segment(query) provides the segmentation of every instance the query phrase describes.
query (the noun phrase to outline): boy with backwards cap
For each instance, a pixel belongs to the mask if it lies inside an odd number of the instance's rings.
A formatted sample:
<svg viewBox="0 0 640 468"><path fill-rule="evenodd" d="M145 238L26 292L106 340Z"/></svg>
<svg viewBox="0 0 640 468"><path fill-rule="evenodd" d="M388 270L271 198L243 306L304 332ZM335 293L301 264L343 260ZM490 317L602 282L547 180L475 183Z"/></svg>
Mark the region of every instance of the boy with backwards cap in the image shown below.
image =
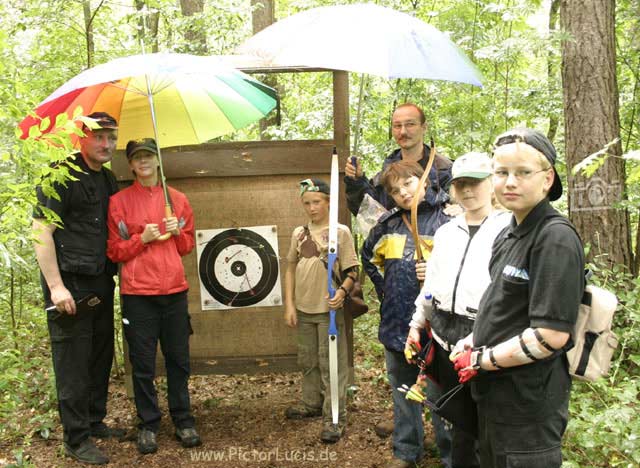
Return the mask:
<svg viewBox="0 0 640 468"><path fill-rule="evenodd" d="M567 422L571 382L565 353L576 319L584 288L584 258L582 244L573 226L549 204L561 196L562 186L555 168L556 152L550 141L537 130L518 128L498 136L494 145L493 169L495 193L499 202L513 213L511 223L496 237L489 266L491 282L482 298L472 334L459 342L450 355L462 383L471 380L472 395L478 407L480 458L482 468L559 468L562 464L561 441Z"/></svg>

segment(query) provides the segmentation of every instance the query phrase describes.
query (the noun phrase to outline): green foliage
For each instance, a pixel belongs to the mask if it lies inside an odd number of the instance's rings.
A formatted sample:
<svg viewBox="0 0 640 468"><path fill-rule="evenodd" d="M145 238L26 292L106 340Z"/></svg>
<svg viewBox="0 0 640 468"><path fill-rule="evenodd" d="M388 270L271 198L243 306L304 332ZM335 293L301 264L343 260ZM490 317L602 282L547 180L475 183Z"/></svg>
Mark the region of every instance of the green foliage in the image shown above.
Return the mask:
<svg viewBox="0 0 640 468"><path fill-rule="evenodd" d="M379 302L376 296L375 290L371 282L367 280L364 283L363 288L364 298L370 309L368 313L363 315L354 321L354 348L356 353L363 355L361 368L356 369L356 374L364 377L374 385L377 385L387 381L384 363L385 359L384 354L384 346L378 341L379 311Z"/></svg>
<svg viewBox="0 0 640 468"><path fill-rule="evenodd" d="M621 341L613 360L610 377L596 382L574 382L570 411L570 419L565 438L565 467L577 468L596 467L634 467L640 465L640 419L636 416L640 410L640 333L640 279L629 274L620 266L616 266L612 269L607 269L605 259L599 258L589 267L595 274L592 282L615 292L620 302L619 309L614 317L614 328Z"/></svg>
<svg viewBox="0 0 640 468"><path fill-rule="evenodd" d="M12 328L10 323L0 321L0 331L4 338L0 342L0 414L0 441L22 439L25 444L34 436L47 438L57 422L57 406L55 392L52 382L53 377L44 312L40 309L39 316L35 314L30 317L31 321L24 323L18 328Z"/></svg>
<svg viewBox="0 0 640 468"><path fill-rule="evenodd" d="M0 173L0 353L0 440L14 442L37 434L46 438L56 418L48 342L30 230L35 185L44 181L44 191L52 196L51 183L63 183L68 172L59 164L69 152L71 130L63 117L57 124L61 131L47 140L16 140L15 127L22 118L56 88L87 67L87 44L82 3L62 0L21 0L0 3ZM540 0L446 0L439 2L388 0L377 3L412 14L447 33L477 65L484 75L484 87L422 80L389 80L352 74L350 78L350 117L353 130L358 109L362 109L358 154L368 174L376 173L384 156L395 146L390 135L391 110L400 102L412 101L425 108L430 130L439 151L452 158L470 150L488 150L495 135L512 126L526 125L545 130L562 119L560 72L560 41L566 39L561 31L547 34L544 27L548 21ZM621 344L609 379L593 384L575 384L565 454L568 466L638 466L638 393L640 284L621 269L610 271L596 263L597 279L616 291L623 305L615 320ZM159 14L158 42L160 51L203 52L189 37L205 34L207 53L226 54L251 34L250 3L233 0L207 1L203 12L186 19L174 0L146 0L148 9ZM640 173L638 164L640 99L640 3L636 0L618 0L616 10L618 77L622 147L627 163L629 201L624 205L632 211L632 221L636 226ZM276 139L332 139L331 77L329 73L279 75L276 83L282 97L282 125L267 128L267 136ZM138 40L140 21L149 11L138 11L132 2L91 2L95 48L94 64L142 51ZM373 311L355 321L356 347L364 353L363 370L373 383L385 380L383 347L377 341L378 305L368 283L366 294ZM277 0L275 17L282 18L304 9L335 3L324 0ZM237 133L235 139L257 138L257 125ZM553 139L560 152L562 174L562 125ZM28 466L28 462L16 451L16 466ZM146 30L147 52L152 42ZM362 102L358 92L364 79Z"/></svg>

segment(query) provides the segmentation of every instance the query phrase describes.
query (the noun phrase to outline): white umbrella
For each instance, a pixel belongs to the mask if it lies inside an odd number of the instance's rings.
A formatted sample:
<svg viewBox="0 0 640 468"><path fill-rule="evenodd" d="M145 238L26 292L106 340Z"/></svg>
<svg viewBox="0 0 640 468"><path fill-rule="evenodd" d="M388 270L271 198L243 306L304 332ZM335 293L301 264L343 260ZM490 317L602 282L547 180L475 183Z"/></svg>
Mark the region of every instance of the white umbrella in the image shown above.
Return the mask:
<svg viewBox="0 0 640 468"><path fill-rule="evenodd" d="M419 78L460 82L481 86L481 75L475 66L457 46L444 34L432 26L407 14L373 4L351 4L314 8L291 16L279 21L259 32L236 49L238 53L258 56L272 66L310 66L370 74L390 78Z"/></svg>

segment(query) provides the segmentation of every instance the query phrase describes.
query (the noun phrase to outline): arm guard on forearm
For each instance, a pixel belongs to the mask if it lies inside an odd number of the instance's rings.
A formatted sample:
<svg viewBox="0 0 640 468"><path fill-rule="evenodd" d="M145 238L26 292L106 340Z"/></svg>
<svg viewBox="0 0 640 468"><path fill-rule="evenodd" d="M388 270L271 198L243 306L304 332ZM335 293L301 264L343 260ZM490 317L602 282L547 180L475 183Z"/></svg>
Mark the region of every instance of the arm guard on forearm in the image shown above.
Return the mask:
<svg viewBox="0 0 640 468"><path fill-rule="evenodd" d="M528 364L549 357L557 350L549 345L544 339L538 328L527 328L521 334L487 349L484 350L481 366L484 370L489 367L487 361L490 361L493 368L512 367Z"/></svg>

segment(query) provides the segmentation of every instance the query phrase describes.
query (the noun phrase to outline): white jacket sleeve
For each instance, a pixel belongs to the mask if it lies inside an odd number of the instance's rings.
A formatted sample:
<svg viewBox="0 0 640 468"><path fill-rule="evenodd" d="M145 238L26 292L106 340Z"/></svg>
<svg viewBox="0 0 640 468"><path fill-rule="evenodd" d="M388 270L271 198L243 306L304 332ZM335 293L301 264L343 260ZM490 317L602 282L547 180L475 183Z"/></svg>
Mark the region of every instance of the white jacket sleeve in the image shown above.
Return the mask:
<svg viewBox="0 0 640 468"><path fill-rule="evenodd" d="M410 323L410 327L420 329L425 328L427 321L431 320L432 310L432 306L431 295L426 291L424 286L415 302L416 309L413 315Z"/></svg>
<svg viewBox="0 0 640 468"><path fill-rule="evenodd" d="M439 256L441 255L441 248L439 248L442 241L437 240L442 236L441 227L436 232L434 236L434 246L427 262L427 266L425 274L425 280L421 290L415 301L416 310L413 315L410 323L410 327L415 328L425 328L426 322L431 320L432 314L432 294L431 290L432 282L436 273Z"/></svg>

